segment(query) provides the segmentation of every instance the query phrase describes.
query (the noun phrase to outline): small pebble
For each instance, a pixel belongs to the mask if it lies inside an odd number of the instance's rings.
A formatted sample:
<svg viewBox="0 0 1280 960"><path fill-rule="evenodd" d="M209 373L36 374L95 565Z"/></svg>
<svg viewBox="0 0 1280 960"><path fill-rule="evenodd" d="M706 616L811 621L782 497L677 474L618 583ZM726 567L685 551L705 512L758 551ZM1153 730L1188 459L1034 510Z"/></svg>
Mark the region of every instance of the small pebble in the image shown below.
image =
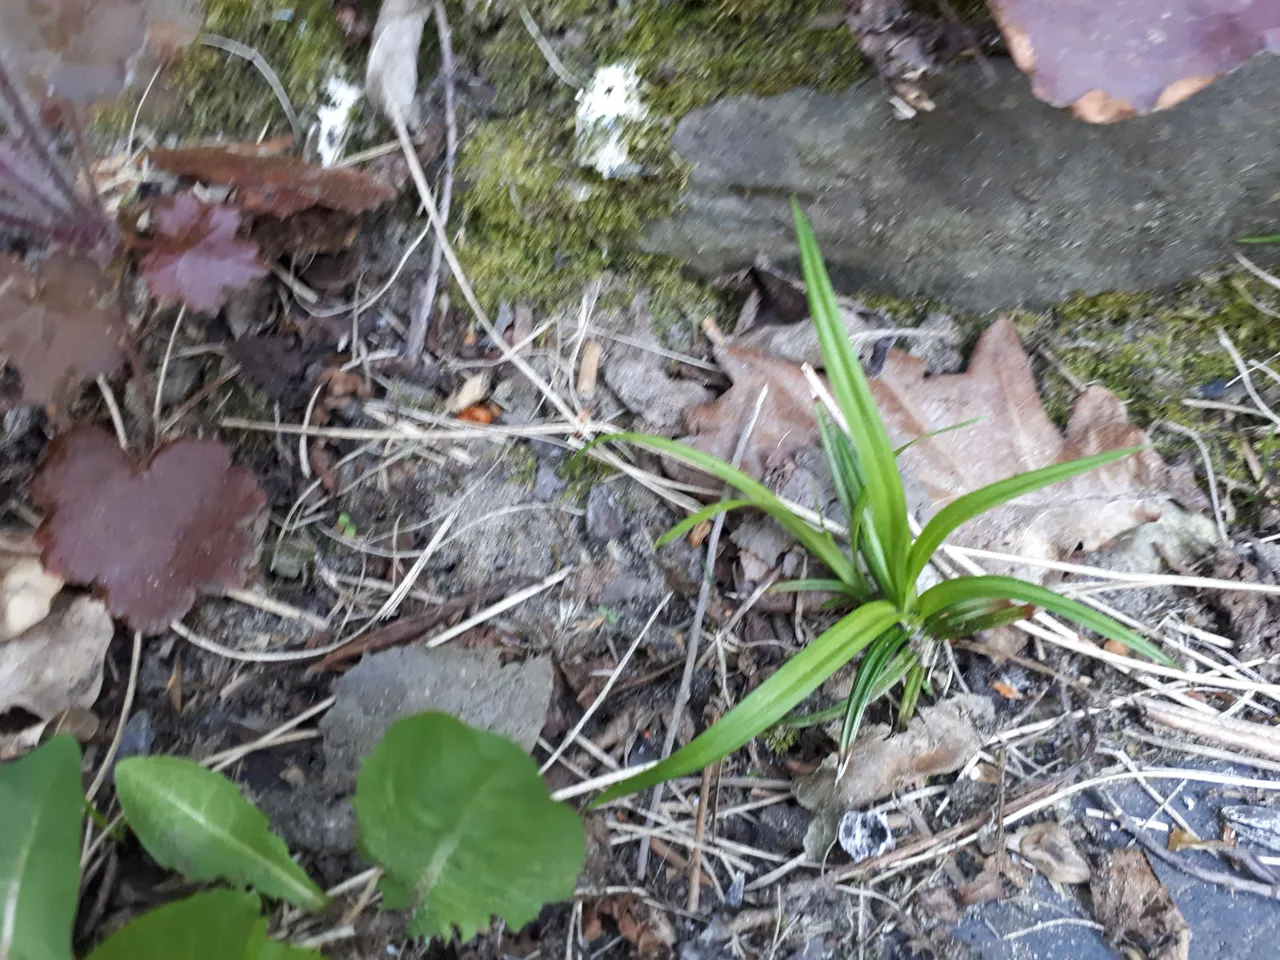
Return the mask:
<svg viewBox="0 0 1280 960"><path fill-rule="evenodd" d="M871 812L848 811L842 817L837 830L838 843L855 864L894 849L894 838L884 814Z"/></svg>
<svg viewBox="0 0 1280 960"><path fill-rule="evenodd" d="M588 536L594 540L602 542L617 539L625 531L625 520L615 494L607 487L599 485L592 487L588 495L586 506L586 528Z"/></svg>

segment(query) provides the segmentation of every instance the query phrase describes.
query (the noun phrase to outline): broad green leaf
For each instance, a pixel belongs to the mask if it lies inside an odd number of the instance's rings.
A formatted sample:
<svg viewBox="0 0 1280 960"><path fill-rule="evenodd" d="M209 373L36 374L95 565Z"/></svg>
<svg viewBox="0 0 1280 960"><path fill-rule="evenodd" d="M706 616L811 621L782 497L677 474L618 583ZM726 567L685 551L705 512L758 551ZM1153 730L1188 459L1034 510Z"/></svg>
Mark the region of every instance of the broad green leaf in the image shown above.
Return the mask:
<svg viewBox="0 0 1280 960"><path fill-rule="evenodd" d="M92 951L86 960L321 960L321 954L271 940L267 935L267 919L261 916L258 897L252 893L215 888L148 911L127 924Z"/></svg>
<svg viewBox="0 0 1280 960"><path fill-rule="evenodd" d="M924 528L911 549L908 570L910 581L914 583L929 561L950 534L963 524L996 507L1027 493L1062 481L1132 455L1142 448L1133 447L1107 452L1019 474L986 486L957 498L937 513Z"/></svg>
<svg viewBox="0 0 1280 960"><path fill-rule="evenodd" d="M904 581L907 551L910 541L905 495L891 444L875 403L869 384L850 342L835 297L835 293L824 265L812 230L797 202L792 200L801 264L810 308L833 397L844 414L865 487L869 490L870 518L879 542L887 553L888 569L894 588L889 595L900 604L904 602L913 582Z"/></svg>
<svg viewBox="0 0 1280 960"><path fill-rule="evenodd" d="M726 499L711 504L685 518L667 531L655 541L655 546L661 547L685 535L704 521L732 510L753 505L753 501L744 499Z"/></svg>
<svg viewBox="0 0 1280 960"><path fill-rule="evenodd" d="M1013 578L1000 576L959 577L942 582L927 590L919 599L919 614L926 623L956 604L979 599L1005 599L1019 603L1031 604L1070 619L1163 665L1175 668L1179 665L1151 642L1112 619L1079 602L1037 585Z"/></svg>
<svg viewBox="0 0 1280 960"><path fill-rule="evenodd" d="M898 611L887 601L879 600L864 605L847 615L807 645L747 696L743 701L686 746L652 768L611 787L592 803L596 806L676 777L696 771L728 755L780 720L833 673L873 641L898 620Z"/></svg>
<svg viewBox="0 0 1280 960"><path fill-rule="evenodd" d="M70 736L56 736L26 757L0 767L0 957L4 960L70 960L72 953L72 932L78 898L79 868L79 830L83 803L79 746Z"/></svg>
<svg viewBox="0 0 1280 960"><path fill-rule="evenodd" d="M841 550L829 533L817 530L789 510L768 488L745 473L720 459L686 444L664 438L636 433L609 434L609 439L619 440L650 448L701 469L740 491L758 509L772 517L798 542L824 563L842 580L850 580L854 575L852 562Z"/></svg>
<svg viewBox="0 0 1280 960"><path fill-rule="evenodd" d="M232 781L189 760L176 757L139 757L120 760L115 773L117 792L125 818L145 849L160 865L178 871L190 881L203 882L221 879L250 886L269 897L282 899L313 912L323 908L328 901L324 894L291 858L284 841L271 832L266 817L247 800Z"/></svg>
<svg viewBox="0 0 1280 960"><path fill-rule="evenodd" d="M381 883L385 907L410 911L409 931L414 936L450 938L456 926L465 941L488 926L495 914L514 932L534 918L545 903L570 897L585 860L585 832L574 809L552 800L533 760L515 743L493 733L477 730L444 713L426 713L402 719L392 726L360 770L353 803L359 823L361 855L386 871Z"/></svg>

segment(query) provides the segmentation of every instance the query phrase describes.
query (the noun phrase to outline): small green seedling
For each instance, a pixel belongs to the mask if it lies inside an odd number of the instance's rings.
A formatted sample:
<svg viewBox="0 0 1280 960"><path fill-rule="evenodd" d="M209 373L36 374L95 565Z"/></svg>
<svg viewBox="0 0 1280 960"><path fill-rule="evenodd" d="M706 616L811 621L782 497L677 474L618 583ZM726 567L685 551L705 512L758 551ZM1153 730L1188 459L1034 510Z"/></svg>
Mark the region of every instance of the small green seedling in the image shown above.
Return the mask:
<svg viewBox="0 0 1280 960"><path fill-rule="evenodd" d="M957 498L937 513L914 540L909 526L906 498L895 455L865 375L850 344L814 235L799 207L793 204L804 282L829 381L832 409L817 405L818 427L839 503L847 521L849 550L843 549L828 530L816 528L792 511L761 483L722 460L674 440L634 433L610 437L648 448L698 468L736 489L741 496L712 504L673 527L658 543L671 542L710 517L742 507L753 507L769 515L829 570L825 577L779 584L779 590L835 592L854 609L804 648L709 729L661 763L605 791L595 802L599 804L700 769L726 756L780 721L838 669L861 654L852 692L833 714L842 719L839 744L841 772L869 704L903 680L902 717L909 716L926 680L929 653L936 644L1025 618L1038 607L1059 614L1162 664L1177 666L1149 641L1089 607L1034 584L1004 576L962 577L944 581L920 593L917 584L924 569L949 535L966 522L1017 497L1131 455L1137 448L1117 450L1017 475Z"/></svg>

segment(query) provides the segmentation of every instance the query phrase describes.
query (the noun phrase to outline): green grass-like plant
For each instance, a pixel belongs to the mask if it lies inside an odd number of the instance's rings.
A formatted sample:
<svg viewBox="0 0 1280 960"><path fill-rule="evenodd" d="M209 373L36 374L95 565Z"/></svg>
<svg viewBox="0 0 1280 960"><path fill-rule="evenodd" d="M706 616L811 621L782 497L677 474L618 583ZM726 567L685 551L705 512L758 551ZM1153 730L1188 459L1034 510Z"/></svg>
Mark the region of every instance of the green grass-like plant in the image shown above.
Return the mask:
<svg viewBox="0 0 1280 960"><path fill-rule="evenodd" d="M761 483L726 462L680 442L633 432L609 437L645 447L704 471L737 490L740 497L711 504L673 527L658 543L672 542L709 517L747 506L765 512L829 569L829 576L780 584L778 589L838 593L854 609L805 647L709 729L661 763L608 789L594 803L600 804L702 768L723 758L778 722L840 668L862 654L850 697L830 717L842 717L839 745L841 772L870 702L905 679L901 713L909 715L926 679L926 652L936 644L1025 618L1038 608L1058 614L1166 666L1177 666L1148 640L1085 605L1034 584L1006 576L971 576L943 581L921 593L917 586L920 575L950 534L966 522L1020 496L1134 454L1138 448L1116 450L1016 475L957 498L937 513L913 540L909 526L906 497L893 450L866 377L848 338L813 232L798 205L793 204L803 275L835 410L816 405L819 433L848 530L847 550L826 530L803 520Z"/></svg>

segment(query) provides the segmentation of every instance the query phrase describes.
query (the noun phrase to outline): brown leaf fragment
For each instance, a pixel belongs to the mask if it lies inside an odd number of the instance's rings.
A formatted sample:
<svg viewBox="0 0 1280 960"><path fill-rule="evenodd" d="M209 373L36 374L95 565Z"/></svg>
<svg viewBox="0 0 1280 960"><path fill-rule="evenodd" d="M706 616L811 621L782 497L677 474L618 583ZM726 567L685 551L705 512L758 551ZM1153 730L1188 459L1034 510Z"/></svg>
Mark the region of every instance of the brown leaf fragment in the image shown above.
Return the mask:
<svg viewBox="0 0 1280 960"><path fill-rule="evenodd" d="M14 638L39 622L49 614L53 600L61 590L64 581L45 570L39 561L38 550L28 537L14 545L19 549L10 550L0 543L0 642Z"/></svg>
<svg viewBox="0 0 1280 960"><path fill-rule="evenodd" d="M0 6L0 50L34 95L53 97L83 106L116 96L135 78L151 74L155 58L167 58L196 36L203 16L199 0L6 0Z"/></svg>
<svg viewBox="0 0 1280 960"><path fill-rule="evenodd" d="M234 207L205 204L188 191L176 195L154 208L156 243L144 256L139 270L147 281L152 295L162 306L182 303L199 312L214 313L225 304L231 291L244 288L254 280L266 275L267 269L260 261L255 243L238 237L239 213Z"/></svg>
<svg viewBox="0 0 1280 960"><path fill-rule="evenodd" d="M21 375L24 399L29 403L63 405L82 380L114 373L123 363L128 330L114 286L93 259L66 254L58 254L30 266L14 255L0 255L0 352Z"/></svg>
<svg viewBox="0 0 1280 960"><path fill-rule="evenodd" d="M897 447L920 436L974 419L980 422L922 439L898 457L911 508L923 521L960 495L1014 475L1109 450L1147 444L1144 433L1129 422L1121 401L1100 385L1086 389L1075 402L1064 438L1044 412L1027 357L1011 321L998 320L981 335L965 373L925 377L924 363L897 350L890 351L881 374L870 383L893 444ZM1134 527L1159 518L1169 499L1163 492L1165 467L1158 455L1148 448L1120 461L1018 498L960 527L949 541L958 545L979 547L1036 559L1058 559L1079 550L1093 551ZM1020 575L1043 579L1043 571L1022 571Z"/></svg>
<svg viewBox="0 0 1280 960"><path fill-rule="evenodd" d="M635 955L646 960L662 960L672 955L672 949L676 941L675 930L662 912L653 908L630 893L601 899L593 905L597 919L603 917L611 919L619 934L635 948Z"/></svg>
<svg viewBox="0 0 1280 960"><path fill-rule="evenodd" d="M990 5L1017 65L1031 77L1036 96L1058 107L1070 107L1079 118L1095 123L1107 123L1172 107L1256 54L1280 42L1280 5L1273 0L1130 0L1122 5L1094 0L991 0Z"/></svg>
<svg viewBox="0 0 1280 960"><path fill-rule="evenodd" d="M94 426L79 426L53 439L30 487L31 499L48 512L36 535L46 567L73 583L95 586L103 594L110 612L148 635L164 631L172 620L185 616L198 595L243 585L256 542L252 526L266 501L251 472L232 465L228 449L216 440L183 438L162 446L146 463L137 463L120 449L112 435Z"/></svg>
<svg viewBox="0 0 1280 960"><path fill-rule="evenodd" d="M103 660L114 631L110 615L99 600L82 596L69 600L60 597L50 615L18 637L0 645L0 714L20 707L45 721L70 708L91 708L101 689Z"/></svg>
<svg viewBox="0 0 1280 960"><path fill-rule="evenodd" d="M1006 844L1009 850L1019 855L1053 883L1076 884L1088 882L1091 875L1089 864L1079 852L1064 827L1055 822L1050 821L1031 825L1006 838Z"/></svg>
<svg viewBox="0 0 1280 960"><path fill-rule="evenodd" d="M323 168L289 156L261 156L224 145L192 148L152 150L149 157L157 168L179 176L190 177L207 184L227 186L235 191L235 204L245 212L285 217L316 207L355 215L367 212L393 199L396 193L390 186L351 168Z"/></svg>
<svg viewBox="0 0 1280 960"><path fill-rule="evenodd" d="M1143 850L1128 849L1111 851L1102 857L1094 873L1090 887L1095 917L1104 925L1106 937L1119 947L1137 947L1152 960L1188 960L1191 940L1190 927L1153 871Z"/></svg>

